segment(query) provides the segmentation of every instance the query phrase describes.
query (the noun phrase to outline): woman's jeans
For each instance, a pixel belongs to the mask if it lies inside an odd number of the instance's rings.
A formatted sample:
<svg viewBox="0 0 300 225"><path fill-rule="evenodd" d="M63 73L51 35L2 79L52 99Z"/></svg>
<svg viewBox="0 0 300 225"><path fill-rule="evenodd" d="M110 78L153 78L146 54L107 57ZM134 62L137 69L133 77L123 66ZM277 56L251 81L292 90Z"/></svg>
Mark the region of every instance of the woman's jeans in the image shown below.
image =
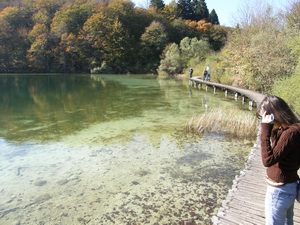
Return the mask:
<svg viewBox="0 0 300 225"><path fill-rule="evenodd" d="M265 207L266 225L294 225L293 221L294 211L293 213L295 199L297 194L298 186L298 182L294 182L296 183L290 183L283 186L277 187L273 187L269 185L268 184L267 191L265 201Z"/></svg>

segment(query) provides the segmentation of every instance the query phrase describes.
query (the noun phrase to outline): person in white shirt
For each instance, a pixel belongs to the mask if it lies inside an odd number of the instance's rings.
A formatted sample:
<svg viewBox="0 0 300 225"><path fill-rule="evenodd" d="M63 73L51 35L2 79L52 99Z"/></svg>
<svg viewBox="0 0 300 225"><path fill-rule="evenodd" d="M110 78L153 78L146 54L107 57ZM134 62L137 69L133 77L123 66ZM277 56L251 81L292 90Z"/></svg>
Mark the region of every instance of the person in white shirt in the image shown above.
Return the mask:
<svg viewBox="0 0 300 225"><path fill-rule="evenodd" d="M208 65L205 70L207 71L206 80L206 81L210 81L210 77L211 71Z"/></svg>

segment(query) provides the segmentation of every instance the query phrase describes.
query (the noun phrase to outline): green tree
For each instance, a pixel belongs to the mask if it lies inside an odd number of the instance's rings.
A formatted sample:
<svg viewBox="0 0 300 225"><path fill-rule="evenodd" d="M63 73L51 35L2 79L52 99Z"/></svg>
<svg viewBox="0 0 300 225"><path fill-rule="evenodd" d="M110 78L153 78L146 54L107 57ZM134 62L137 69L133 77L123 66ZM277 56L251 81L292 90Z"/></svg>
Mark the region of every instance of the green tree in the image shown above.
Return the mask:
<svg viewBox="0 0 300 225"><path fill-rule="evenodd" d="M199 40L196 38L191 38L185 37L180 43L180 48L182 60L184 67L188 67L188 63L192 58L193 60L197 59L197 61L201 61L205 59L211 52L211 50L208 42L203 40Z"/></svg>
<svg viewBox="0 0 300 225"><path fill-rule="evenodd" d="M191 30L186 23L187 22L183 20L179 18L180 19L176 19L170 23L168 30L169 38L170 42L174 42L178 44L179 44L181 40L185 37L191 37L196 36L196 33Z"/></svg>
<svg viewBox="0 0 300 225"><path fill-rule="evenodd" d="M182 61L180 53L180 50L177 44L173 43L172 44L167 46L165 50L165 53L163 58L160 62L160 65L158 69L158 74L163 75L173 75L181 73L184 67Z"/></svg>
<svg viewBox="0 0 300 225"><path fill-rule="evenodd" d="M193 18L193 6L191 2L191 0L179 0L177 4L177 17L184 19L186 19L188 20Z"/></svg>
<svg viewBox="0 0 300 225"><path fill-rule="evenodd" d="M227 39L227 30L223 27L218 25L214 25L210 30L209 38L209 42L214 50L217 51L218 51L223 47L225 46Z"/></svg>
<svg viewBox="0 0 300 225"><path fill-rule="evenodd" d="M215 25L219 25L220 24L219 21L218 16L215 10L213 9L210 13L208 18L208 22L210 22Z"/></svg>
<svg viewBox="0 0 300 225"><path fill-rule="evenodd" d="M205 0L199 0L199 2L196 0L195 1L193 4L194 6L194 15L193 20L199 21L200 20L204 20L208 21L209 15L209 11L206 4Z"/></svg>
<svg viewBox="0 0 300 225"><path fill-rule="evenodd" d="M165 6L164 1L162 0L150 0L150 7L153 7L158 10L162 10Z"/></svg>
<svg viewBox="0 0 300 225"><path fill-rule="evenodd" d="M157 21L153 21L150 25L150 26L146 28L145 32L141 37L141 47L140 56L142 67L144 68L144 72L151 72L155 73L157 68L159 64L159 57L161 54L164 48L168 42L168 39L167 34L163 25Z"/></svg>

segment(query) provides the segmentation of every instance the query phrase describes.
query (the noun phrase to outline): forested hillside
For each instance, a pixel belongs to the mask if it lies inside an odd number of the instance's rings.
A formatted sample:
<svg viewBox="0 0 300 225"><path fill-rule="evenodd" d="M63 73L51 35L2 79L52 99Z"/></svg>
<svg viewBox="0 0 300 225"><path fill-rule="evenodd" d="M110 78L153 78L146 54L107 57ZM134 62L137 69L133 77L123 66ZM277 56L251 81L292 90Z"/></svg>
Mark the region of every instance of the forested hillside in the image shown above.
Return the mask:
<svg viewBox="0 0 300 225"><path fill-rule="evenodd" d="M166 6L162 0L152 0L149 9L137 8L131 1L88 0L1 0L0 5L0 72L58 72L69 73L78 72L117 73L156 73L165 48L173 43L178 44L186 37L205 44L209 51L216 51L221 49L225 44L227 32L225 28L220 26L217 14L213 8L210 13L204 0L179 0L178 3L172 2ZM180 69L171 72L181 72L186 65L182 63Z"/></svg>

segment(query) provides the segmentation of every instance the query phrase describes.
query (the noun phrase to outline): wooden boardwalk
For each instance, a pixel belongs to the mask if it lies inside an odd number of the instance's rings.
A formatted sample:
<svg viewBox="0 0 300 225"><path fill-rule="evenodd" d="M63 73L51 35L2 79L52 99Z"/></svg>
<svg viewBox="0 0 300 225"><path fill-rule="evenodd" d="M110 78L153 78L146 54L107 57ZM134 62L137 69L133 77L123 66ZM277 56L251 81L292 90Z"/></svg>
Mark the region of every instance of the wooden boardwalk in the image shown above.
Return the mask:
<svg viewBox="0 0 300 225"><path fill-rule="evenodd" d="M228 193L227 198L223 201L222 206L218 211L217 215L212 218L213 225L265 225L264 208L264 201L267 185L265 179L266 170L262 164L260 148L259 135L258 135L256 143L253 147L249 156L245 164L245 167L235 179L231 188ZM242 96L245 96L256 103L258 105L264 97L262 94L252 91L226 85L210 82L206 82L196 77L190 79L191 85L198 87L204 84L207 86L224 90L229 90ZM300 224L300 204L295 201L294 214L294 221L295 225Z"/></svg>
<svg viewBox="0 0 300 225"><path fill-rule="evenodd" d="M201 89L203 85L206 85L206 91L208 87L210 87L214 89L215 92L217 90L215 89L220 89L224 91L226 96L228 91L238 95L242 97L245 97L256 103L257 105L262 101L265 96L265 95L262 94L257 92L241 88L217 83L206 81L203 80L198 77L192 77L194 78L190 78L190 85L192 85Z"/></svg>

